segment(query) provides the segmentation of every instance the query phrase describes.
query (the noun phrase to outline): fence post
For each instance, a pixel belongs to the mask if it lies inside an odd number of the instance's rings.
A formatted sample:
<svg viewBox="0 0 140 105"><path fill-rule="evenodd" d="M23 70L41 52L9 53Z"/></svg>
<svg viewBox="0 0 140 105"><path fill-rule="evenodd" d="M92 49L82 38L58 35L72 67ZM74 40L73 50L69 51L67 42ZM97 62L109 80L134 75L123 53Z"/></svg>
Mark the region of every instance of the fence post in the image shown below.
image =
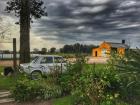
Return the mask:
<svg viewBox="0 0 140 105"><path fill-rule="evenodd" d="M16 71L17 62L16 51L16 38L13 38L13 66Z"/></svg>
<svg viewBox="0 0 140 105"><path fill-rule="evenodd" d="M2 52L2 57L1 55L3 61L3 50Z"/></svg>

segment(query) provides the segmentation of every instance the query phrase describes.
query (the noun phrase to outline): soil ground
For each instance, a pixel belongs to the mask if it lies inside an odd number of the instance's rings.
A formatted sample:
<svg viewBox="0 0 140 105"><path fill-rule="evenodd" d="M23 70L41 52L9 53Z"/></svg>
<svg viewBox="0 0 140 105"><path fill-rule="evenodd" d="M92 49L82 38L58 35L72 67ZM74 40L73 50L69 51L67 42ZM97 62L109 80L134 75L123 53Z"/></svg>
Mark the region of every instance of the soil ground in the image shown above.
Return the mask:
<svg viewBox="0 0 140 105"><path fill-rule="evenodd" d="M7 66L13 66L13 61L11 60L0 60L0 66L6 67ZM17 61L17 64L19 64L19 61Z"/></svg>
<svg viewBox="0 0 140 105"><path fill-rule="evenodd" d="M43 101L41 102L31 102L21 103L11 102L13 103L8 103L0 104L1 105L52 105L51 102L52 101Z"/></svg>

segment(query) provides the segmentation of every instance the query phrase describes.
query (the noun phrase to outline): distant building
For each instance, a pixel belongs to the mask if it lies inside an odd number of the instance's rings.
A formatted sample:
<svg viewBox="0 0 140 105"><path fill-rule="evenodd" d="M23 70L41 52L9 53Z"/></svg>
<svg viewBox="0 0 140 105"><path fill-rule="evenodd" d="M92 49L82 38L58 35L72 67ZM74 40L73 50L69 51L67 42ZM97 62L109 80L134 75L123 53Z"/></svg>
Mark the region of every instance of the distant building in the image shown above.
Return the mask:
<svg viewBox="0 0 140 105"><path fill-rule="evenodd" d="M94 48L92 52L92 56L95 57L106 57L111 56L109 55L113 52L116 52L121 55L124 55L127 48L128 50L129 46L126 44L125 45L125 40L122 40L122 43L107 42L104 41L98 48Z"/></svg>

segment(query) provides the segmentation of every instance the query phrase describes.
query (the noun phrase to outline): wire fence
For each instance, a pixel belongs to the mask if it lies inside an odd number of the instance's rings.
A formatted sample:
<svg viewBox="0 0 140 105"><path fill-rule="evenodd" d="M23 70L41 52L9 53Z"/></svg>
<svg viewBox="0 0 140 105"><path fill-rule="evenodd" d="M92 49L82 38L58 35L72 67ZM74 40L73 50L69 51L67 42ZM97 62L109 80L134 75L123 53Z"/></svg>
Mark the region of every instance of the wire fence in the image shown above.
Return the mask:
<svg viewBox="0 0 140 105"><path fill-rule="evenodd" d="M13 58L13 54L12 53L10 54L0 53L0 60L12 60ZM31 56L30 54L31 58L33 58L41 54L31 54ZM20 55L18 53L16 56L18 60L20 56Z"/></svg>

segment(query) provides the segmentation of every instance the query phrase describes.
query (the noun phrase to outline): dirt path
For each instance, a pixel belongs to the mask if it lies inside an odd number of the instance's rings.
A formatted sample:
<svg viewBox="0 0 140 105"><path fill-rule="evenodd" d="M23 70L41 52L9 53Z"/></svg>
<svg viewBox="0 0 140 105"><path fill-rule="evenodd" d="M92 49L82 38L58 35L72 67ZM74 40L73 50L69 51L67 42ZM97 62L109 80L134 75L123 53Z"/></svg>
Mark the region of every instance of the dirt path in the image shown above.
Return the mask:
<svg viewBox="0 0 140 105"><path fill-rule="evenodd" d="M13 66L13 61L11 60L0 60L0 66L4 66L2 67L9 66ZM17 64L19 64L19 61L17 61Z"/></svg>
<svg viewBox="0 0 140 105"><path fill-rule="evenodd" d="M21 103L11 102L13 103L8 103L0 104L1 105L52 105L51 101L43 101L39 102L31 102Z"/></svg>
<svg viewBox="0 0 140 105"><path fill-rule="evenodd" d="M103 57L89 57L87 63L90 64L96 63L99 64L103 64L108 63L106 62L110 59L109 58Z"/></svg>

